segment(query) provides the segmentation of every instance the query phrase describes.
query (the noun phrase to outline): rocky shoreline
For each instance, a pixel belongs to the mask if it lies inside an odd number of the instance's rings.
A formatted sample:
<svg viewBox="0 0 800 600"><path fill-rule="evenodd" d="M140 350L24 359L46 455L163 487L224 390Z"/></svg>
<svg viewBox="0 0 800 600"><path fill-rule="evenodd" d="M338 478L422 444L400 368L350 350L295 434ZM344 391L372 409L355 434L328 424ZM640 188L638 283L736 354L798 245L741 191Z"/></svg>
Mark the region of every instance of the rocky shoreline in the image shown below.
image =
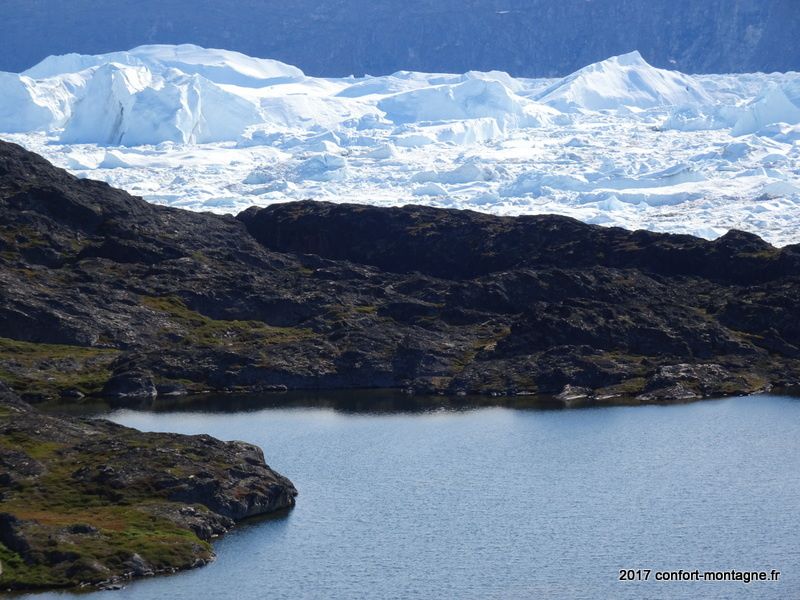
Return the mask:
<svg viewBox="0 0 800 600"><path fill-rule="evenodd" d="M30 589L54 587L115 587L132 578L202 566L214 558L210 540L227 532L239 520L293 507L297 492L291 482L268 467L259 448L242 442L222 442L206 435L193 436L141 432L105 421L43 415L5 388L0 390L0 589Z"/></svg>

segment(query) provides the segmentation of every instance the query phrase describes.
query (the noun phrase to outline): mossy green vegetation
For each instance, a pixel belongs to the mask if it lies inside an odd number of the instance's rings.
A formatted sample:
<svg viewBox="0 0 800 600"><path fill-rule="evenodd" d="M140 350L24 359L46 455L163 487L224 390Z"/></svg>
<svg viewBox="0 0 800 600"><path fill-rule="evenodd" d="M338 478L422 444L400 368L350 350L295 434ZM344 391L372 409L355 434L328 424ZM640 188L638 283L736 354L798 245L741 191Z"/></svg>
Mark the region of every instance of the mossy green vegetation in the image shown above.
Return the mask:
<svg viewBox="0 0 800 600"><path fill-rule="evenodd" d="M119 353L113 349L27 342L0 337L0 379L13 388L19 390L26 396L57 397L61 390L72 388L88 395L99 391L110 376L109 366Z"/></svg>
<svg viewBox="0 0 800 600"><path fill-rule="evenodd" d="M358 313L367 314L374 314L378 312L378 307L373 305L359 305L353 307L353 310Z"/></svg>
<svg viewBox="0 0 800 600"><path fill-rule="evenodd" d="M487 326L480 332L480 337L474 340L467 349L463 350L453 361L454 370L454 374L460 373L475 361L478 356L490 357L497 347L498 343L510 334L510 328L502 326L497 327Z"/></svg>
<svg viewBox="0 0 800 600"><path fill-rule="evenodd" d="M599 396L630 398L643 392L647 383L647 379L643 377L634 377L626 379L619 383L599 389L597 392Z"/></svg>
<svg viewBox="0 0 800 600"><path fill-rule="evenodd" d="M7 589L18 589L22 588L31 589L50 587L63 587L67 585L67 581L62 577L55 576L51 569L41 564L28 564L21 555L12 551L0 542L0 563L2 563L2 574L0 574L0 587Z"/></svg>
<svg viewBox="0 0 800 600"><path fill-rule="evenodd" d="M28 436L21 432L11 432L0 438L0 448L4 448L10 450L18 450L24 452L33 459L41 459L46 458L54 454L61 447L57 443L44 440L35 439ZM7 412L1 415L4 418L9 418L11 413Z"/></svg>
<svg viewBox="0 0 800 600"><path fill-rule="evenodd" d="M0 226L0 238L7 246L25 249L34 247L47 246L47 241L40 232L30 226L17 224L13 226L7 225Z"/></svg>
<svg viewBox="0 0 800 600"><path fill-rule="evenodd" d="M84 246L83 240L78 236L70 238L56 240L49 235L46 230L29 225L16 223L0 225L0 244L10 249L3 252L4 257L13 260L19 257L19 254L34 249L55 249L61 253L72 255L78 254Z"/></svg>
<svg viewBox="0 0 800 600"><path fill-rule="evenodd" d="M207 562L214 556L210 545L191 532L137 507L121 506L93 506L88 509L58 512L19 508L12 505L7 508L20 520L31 524L22 526L28 542L34 550L31 556L23 557L0 543L0 559L3 563L3 571L0 575L0 588L23 589L46 587L68 587L83 582L95 583L130 570L131 561L140 560L147 564L153 573L182 569L197 563ZM36 555L58 556L65 559L47 566L48 559Z"/></svg>
<svg viewBox="0 0 800 600"><path fill-rule="evenodd" d="M7 431L0 439L0 448L23 453L43 466L43 472L34 479L16 481L4 498L2 512L14 515L30 549L25 558L0 543L0 558L3 562L3 572L0 576L0 588L29 588L74 585L81 580L97 581L126 571L126 562L138 555L154 572L183 568L197 561L207 561L212 555L210 546L190 531L156 514L161 500L146 487L125 490L124 494L108 493L96 484L81 482L72 476L77 469L102 467L108 458L88 450L78 457L64 442L43 440L27 431ZM64 559L53 561L52 556Z"/></svg>
<svg viewBox="0 0 800 600"><path fill-rule="evenodd" d="M263 322L252 320L221 320L213 319L188 308L183 300L175 296L154 297L144 296L139 299L143 305L167 316L162 332L180 336L179 344L197 347L239 349L249 346L256 348L271 345L295 342L313 336L313 332L309 329L270 326Z"/></svg>

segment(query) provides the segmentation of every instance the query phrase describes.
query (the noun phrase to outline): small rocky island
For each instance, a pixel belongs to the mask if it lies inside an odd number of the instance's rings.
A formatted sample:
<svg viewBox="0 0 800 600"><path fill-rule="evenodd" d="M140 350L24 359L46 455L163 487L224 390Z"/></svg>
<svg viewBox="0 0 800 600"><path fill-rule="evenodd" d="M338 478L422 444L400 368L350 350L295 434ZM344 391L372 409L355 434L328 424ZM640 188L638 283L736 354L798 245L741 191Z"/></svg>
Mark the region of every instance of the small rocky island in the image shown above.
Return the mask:
<svg viewBox="0 0 800 600"><path fill-rule="evenodd" d="M0 589L24 589L86 585L114 586L128 579L200 566L212 559L211 539L229 530L237 520L293 507L297 493L291 482L268 467L259 448L242 442L222 442L206 435L191 436L141 432L105 421L48 416L39 412L2 386L0 399Z"/></svg>

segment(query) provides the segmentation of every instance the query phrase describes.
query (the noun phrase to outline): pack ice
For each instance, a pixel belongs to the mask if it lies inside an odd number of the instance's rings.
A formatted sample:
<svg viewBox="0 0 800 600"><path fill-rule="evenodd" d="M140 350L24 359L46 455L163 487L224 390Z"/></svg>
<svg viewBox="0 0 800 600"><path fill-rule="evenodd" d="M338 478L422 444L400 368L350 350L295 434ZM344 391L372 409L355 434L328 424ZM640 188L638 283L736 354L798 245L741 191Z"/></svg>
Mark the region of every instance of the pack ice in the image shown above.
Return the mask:
<svg viewBox="0 0 800 600"><path fill-rule="evenodd" d="M327 79L307 77L296 67L229 51L182 46L147 46L109 54L52 56L21 74L0 73L0 131L3 137L28 147L78 175L102 179L158 203L219 212L237 212L245 207L304 198L392 205L412 203L473 209L500 214L559 213L593 223L717 237L732 227L752 231L779 245L800 241L800 73L692 75L651 67L638 52L612 57L557 80L518 79L499 71L458 74L402 72L376 77Z"/></svg>

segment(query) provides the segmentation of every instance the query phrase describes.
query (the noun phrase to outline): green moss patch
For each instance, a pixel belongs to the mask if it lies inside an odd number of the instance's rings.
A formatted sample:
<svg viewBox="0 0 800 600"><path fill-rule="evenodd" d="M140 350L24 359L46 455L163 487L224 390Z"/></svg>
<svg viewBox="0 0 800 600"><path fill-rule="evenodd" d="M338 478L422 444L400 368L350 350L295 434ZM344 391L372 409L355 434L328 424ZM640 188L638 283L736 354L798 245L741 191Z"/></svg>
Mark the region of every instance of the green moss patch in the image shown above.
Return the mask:
<svg viewBox="0 0 800 600"><path fill-rule="evenodd" d="M15 530L24 537L27 548L22 555L0 544L3 571L0 575L0 588L23 589L70 586L85 582L94 583L123 575L131 570L130 561L144 561L153 572L182 569L212 558L211 546L190 530L160 515L174 509L174 504L146 485L128 487L119 490L91 481L81 481L73 475L81 468L95 469L106 466L110 458L89 443L74 446L74 441L46 441L28 431L9 428L0 438L0 450L22 451L41 466L41 472L33 478L16 476L13 485L6 491L0 512L15 515ZM158 438L128 439L136 433L121 431L117 441L126 445L149 446L158 444ZM156 464L153 472L158 472L166 465Z"/></svg>
<svg viewBox="0 0 800 600"><path fill-rule="evenodd" d="M225 348L233 350L289 343L308 338L314 335L312 331L308 329L270 326L260 321L224 320L216 320L189 309L181 299L174 296L158 297L142 296L141 301L144 306L168 316L168 321L163 328L162 333L180 336L179 344L210 348Z"/></svg>
<svg viewBox="0 0 800 600"><path fill-rule="evenodd" d="M355 312L365 314L372 314L377 313L378 309L377 306L371 305L363 305L359 306L355 306L353 309Z"/></svg>
<svg viewBox="0 0 800 600"><path fill-rule="evenodd" d="M29 564L19 555L0 543L0 560L3 572L0 576L0 587L15 589L26 588L31 589L58 586L66 586L68 583L65 578L55 575L51 569L43 565L37 564Z"/></svg>
<svg viewBox="0 0 800 600"><path fill-rule="evenodd" d="M141 559L155 572L186 568L199 560L208 561L213 555L211 547L190 531L181 528L167 520L130 507L100 506L87 510L56 514L48 512L15 510L15 516L24 522L21 526L32 549L25 558L0 544L0 558L3 562L3 572L0 576L0 587L10 588L65 587L84 582L95 583L130 570L130 561ZM64 557L63 561L53 561L53 556Z"/></svg>
<svg viewBox="0 0 800 600"><path fill-rule="evenodd" d="M13 388L28 396L56 397L62 389L74 388L85 394L97 393L110 377L109 367L118 354L118 350L98 348L26 342L0 337L0 379Z"/></svg>

